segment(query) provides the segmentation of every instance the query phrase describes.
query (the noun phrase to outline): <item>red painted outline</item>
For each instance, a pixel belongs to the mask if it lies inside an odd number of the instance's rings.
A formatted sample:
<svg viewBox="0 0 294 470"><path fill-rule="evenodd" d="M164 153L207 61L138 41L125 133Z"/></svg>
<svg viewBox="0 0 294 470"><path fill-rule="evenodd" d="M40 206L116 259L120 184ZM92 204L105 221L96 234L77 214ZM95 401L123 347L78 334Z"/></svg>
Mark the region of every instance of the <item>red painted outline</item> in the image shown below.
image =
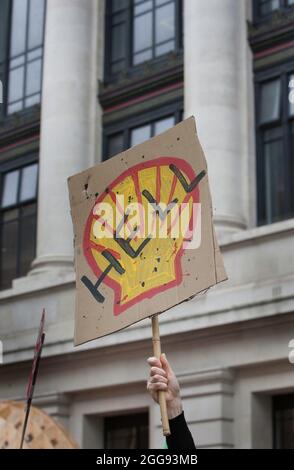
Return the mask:
<svg viewBox="0 0 294 470"><path fill-rule="evenodd" d="M170 204L172 200L172 198L174 194L177 182L178 181L176 175L175 176L174 174L173 179L170 192L168 200L168 204Z"/></svg>
<svg viewBox="0 0 294 470"><path fill-rule="evenodd" d="M165 291L177 285L181 284L183 276L181 266L181 258L184 252L183 244L175 257L175 267L176 279L165 284L151 289L139 295L123 305L120 304L121 298L121 286L115 281L108 276L104 280L105 284L109 286L114 292L114 315L118 315L140 301L146 298L151 298L157 294ZM119 183L127 177L144 169L157 167L160 172L160 166L174 164L192 181L196 176L190 164L181 158L171 157L159 157L147 162L140 163L126 170L109 185L107 189L111 190ZM92 208L85 227L83 245L84 255L89 265L97 278L103 273L97 264L92 253L92 249L90 235L93 219L93 210L96 205L105 199L107 192L105 191L100 194ZM198 186L189 194L193 199L193 203L199 203L199 188Z"/></svg>

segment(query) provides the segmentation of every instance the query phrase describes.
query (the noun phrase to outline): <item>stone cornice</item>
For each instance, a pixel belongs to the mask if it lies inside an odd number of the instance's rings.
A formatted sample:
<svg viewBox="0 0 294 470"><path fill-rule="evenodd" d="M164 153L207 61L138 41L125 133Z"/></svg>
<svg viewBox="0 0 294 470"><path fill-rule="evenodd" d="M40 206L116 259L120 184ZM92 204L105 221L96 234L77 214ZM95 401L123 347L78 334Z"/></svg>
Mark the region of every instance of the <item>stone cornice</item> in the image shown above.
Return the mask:
<svg viewBox="0 0 294 470"><path fill-rule="evenodd" d="M276 11L268 21L254 24L255 23L248 22L248 35L249 43L254 53L261 51L291 40L294 38L294 12L290 12Z"/></svg>
<svg viewBox="0 0 294 470"><path fill-rule="evenodd" d="M208 295L199 296L189 302L185 303L185 312L181 311L182 306L175 307L161 317L161 335L166 345L170 343L175 345L177 341L181 342L196 338L201 339L233 334L238 331L255 330L260 327L264 328L267 324L272 325L289 322L294 308L294 277L278 281L283 284L283 292L276 292L276 298L273 298L273 289L276 284L274 280L256 286L250 285L228 289L215 289ZM44 347L43 358L51 362L57 361L66 355L76 354L81 359L88 361L91 356L103 355L106 350L110 353L116 354L126 350L130 351L147 348L151 337L150 321L146 319L128 328L99 339L74 348L72 337L72 321L65 324L47 325L48 339ZM31 360L32 350L35 339L35 333L32 329L29 333L22 332L23 345L18 341L17 351L15 347L15 336L2 337L5 355L4 360L4 366L15 363L17 355L18 368L23 361ZM68 337L64 337L64 330L68 333ZM55 338L51 344L49 338Z"/></svg>
<svg viewBox="0 0 294 470"><path fill-rule="evenodd" d="M170 54L164 61L156 62L148 62L141 67L136 75L122 75L117 82L110 84L99 83L99 99L101 106L105 109L133 99L137 97L151 92L156 89L183 79L183 57L175 54Z"/></svg>
<svg viewBox="0 0 294 470"><path fill-rule="evenodd" d="M40 128L40 107L41 106L37 105L25 112L21 113L16 113L6 118L0 122L0 153L2 153L6 148L8 146L24 139L39 132Z"/></svg>

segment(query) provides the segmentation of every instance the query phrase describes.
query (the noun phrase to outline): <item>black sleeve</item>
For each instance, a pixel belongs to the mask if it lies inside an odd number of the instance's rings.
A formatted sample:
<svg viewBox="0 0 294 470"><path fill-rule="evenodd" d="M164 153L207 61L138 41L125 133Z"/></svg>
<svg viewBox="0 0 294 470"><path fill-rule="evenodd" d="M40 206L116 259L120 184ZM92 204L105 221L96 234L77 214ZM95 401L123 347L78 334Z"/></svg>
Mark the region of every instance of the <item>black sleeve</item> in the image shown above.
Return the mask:
<svg viewBox="0 0 294 470"><path fill-rule="evenodd" d="M187 450L196 449L193 438L185 420L184 411L180 415L170 420L169 420L171 435L166 437L168 449L178 449Z"/></svg>

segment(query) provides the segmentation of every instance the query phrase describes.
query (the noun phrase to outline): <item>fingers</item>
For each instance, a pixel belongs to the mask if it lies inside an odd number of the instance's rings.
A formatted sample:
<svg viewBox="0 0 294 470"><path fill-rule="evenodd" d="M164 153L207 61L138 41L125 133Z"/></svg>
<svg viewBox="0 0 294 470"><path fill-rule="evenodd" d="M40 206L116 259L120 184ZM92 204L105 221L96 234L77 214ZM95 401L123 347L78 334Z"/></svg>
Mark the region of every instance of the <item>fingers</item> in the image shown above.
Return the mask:
<svg viewBox="0 0 294 470"><path fill-rule="evenodd" d="M164 369L157 367L151 367L150 372L150 376L154 376L157 375L161 376L166 377L166 371L165 373Z"/></svg>
<svg viewBox="0 0 294 470"><path fill-rule="evenodd" d="M148 380L147 386L147 390L152 393L153 392L163 391L167 391L168 390L168 386L166 383L160 382L153 383L149 381Z"/></svg>
<svg viewBox="0 0 294 470"><path fill-rule="evenodd" d="M150 394L154 400L158 403L158 392L162 391L164 392L168 392L168 380L166 371L163 368L161 361L155 357L150 357L147 361L150 367L150 374L149 379L147 383L147 389Z"/></svg>
<svg viewBox="0 0 294 470"><path fill-rule="evenodd" d="M157 374L152 376L151 376L149 380L150 383L164 383L168 384L168 379L164 376Z"/></svg>
<svg viewBox="0 0 294 470"><path fill-rule="evenodd" d="M155 357L150 357L150 359L149 357L147 361L149 365L149 366L154 367L162 368L162 366L160 360Z"/></svg>
<svg viewBox="0 0 294 470"><path fill-rule="evenodd" d="M169 374L173 373L172 369L169 363L165 354L163 354L165 353L161 354L161 361L162 367L165 371L168 375Z"/></svg>

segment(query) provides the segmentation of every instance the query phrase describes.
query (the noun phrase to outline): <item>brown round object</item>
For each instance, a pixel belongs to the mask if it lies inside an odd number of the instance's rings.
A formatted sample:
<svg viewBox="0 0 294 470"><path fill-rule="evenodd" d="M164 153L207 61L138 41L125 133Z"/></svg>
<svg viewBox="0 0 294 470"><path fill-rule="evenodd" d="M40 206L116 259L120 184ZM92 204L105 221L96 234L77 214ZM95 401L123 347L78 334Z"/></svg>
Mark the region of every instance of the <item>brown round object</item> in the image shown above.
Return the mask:
<svg viewBox="0 0 294 470"><path fill-rule="evenodd" d="M76 444L61 424L58 423L42 410L32 406L30 412L23 448L26 449L68 449L77 448ZM20 446L21 435L25 414L25 404L21 402L7 401L0 403L0 449L18 449Z"/></svg>

